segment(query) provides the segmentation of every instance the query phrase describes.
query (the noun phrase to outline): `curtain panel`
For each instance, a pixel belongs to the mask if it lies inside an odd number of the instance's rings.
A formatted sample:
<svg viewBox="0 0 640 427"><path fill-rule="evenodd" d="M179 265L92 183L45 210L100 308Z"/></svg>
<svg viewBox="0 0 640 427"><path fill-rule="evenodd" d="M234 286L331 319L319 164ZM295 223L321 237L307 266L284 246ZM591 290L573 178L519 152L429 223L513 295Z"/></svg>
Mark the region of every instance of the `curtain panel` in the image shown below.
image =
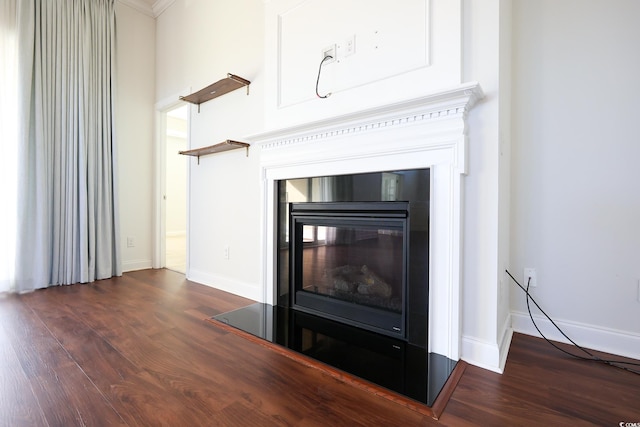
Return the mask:
<svg viewBox="0 0 640 427"><path fill-rule="evenodd" d="M17 163L18 168L17 239L15 279L16 291L25 291L55 285L91 282L121 274L119 240L114 137L115 49L115 19L114 0L19 0L17 13L19 50L18 114L19 118Z"/></svg>
<svg viewBox="0 0 640 427"><path fill-rule="evenodd" d="M12 289L15 265L15 241L16 219L17 176L16 172L17 124L16 104L17 96L17 60L18 56L17 45L17 8L16 0L2 0L0 4L0 199L3 204L0 214L0 292L5 292Z"/></svg>

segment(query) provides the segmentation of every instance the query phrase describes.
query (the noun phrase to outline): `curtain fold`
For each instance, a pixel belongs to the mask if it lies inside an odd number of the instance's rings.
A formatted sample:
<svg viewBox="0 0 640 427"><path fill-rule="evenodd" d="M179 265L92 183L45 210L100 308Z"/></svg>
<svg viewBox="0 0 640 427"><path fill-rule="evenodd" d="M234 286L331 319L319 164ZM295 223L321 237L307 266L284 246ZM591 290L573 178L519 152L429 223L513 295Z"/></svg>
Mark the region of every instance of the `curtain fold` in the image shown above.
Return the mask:
<svg viewBox="0 0 640 427"><path fill-rule="evenodd" d="M0 292L12 291L14 287L16 214L17 192L17 172L16 168L17 144L17 112L16 108L17 96L17 65L18 61L17 36L17 0L3 0L0 4L0 199L4 205L0 211Z"/></svg>
<svg viewBox="0 0 640 427"><path fill-rule="evenodd" d="M18 95L19 103L18 162L18 213L15 281L17 291L24 291L62 284L84 283L121 274L118 231L113 120L115 19L114 0L20 0L18 13L19 43L19 73Z"/></svg>

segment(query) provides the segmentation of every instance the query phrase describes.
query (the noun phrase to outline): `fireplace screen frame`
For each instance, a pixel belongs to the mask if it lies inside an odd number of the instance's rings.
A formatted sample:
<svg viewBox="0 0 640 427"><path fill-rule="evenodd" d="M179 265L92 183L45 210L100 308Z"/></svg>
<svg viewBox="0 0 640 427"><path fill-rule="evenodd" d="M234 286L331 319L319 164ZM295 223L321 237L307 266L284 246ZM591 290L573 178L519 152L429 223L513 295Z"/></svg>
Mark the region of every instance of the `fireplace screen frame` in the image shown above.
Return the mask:
<svg viewBox="0 0 640 427"><path fill-rule="evenodd" d="M290 283L290 304L295 309L312 314L318 315L372 331L403 339L407 337L407 320L409 243L409 203L401 201L391 202L306 202L289 204ZM400 231L402 236L401 287L401 303L400 312L393 311L305 291L302 288L302 265L302 257L304 248L303 237L303 225L351 227L361 227L375 229L387 229Z"/></svg>

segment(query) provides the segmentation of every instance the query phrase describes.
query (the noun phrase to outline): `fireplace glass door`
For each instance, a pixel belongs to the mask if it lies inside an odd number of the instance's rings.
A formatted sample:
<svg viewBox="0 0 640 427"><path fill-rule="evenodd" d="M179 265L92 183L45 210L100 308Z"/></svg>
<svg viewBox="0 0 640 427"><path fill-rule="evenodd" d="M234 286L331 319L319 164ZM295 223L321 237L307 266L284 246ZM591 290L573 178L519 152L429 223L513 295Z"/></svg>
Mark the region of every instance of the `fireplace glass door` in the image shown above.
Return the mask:
<svg viewBox="0 0 640 427"><path fill-rule="evenodd" d="M293 307L308 312L389 335L404 337L408 238L407 232L408 206L403 202L383 202L359 203L295 203L291 205L291 217L292 289Z"/></svg>

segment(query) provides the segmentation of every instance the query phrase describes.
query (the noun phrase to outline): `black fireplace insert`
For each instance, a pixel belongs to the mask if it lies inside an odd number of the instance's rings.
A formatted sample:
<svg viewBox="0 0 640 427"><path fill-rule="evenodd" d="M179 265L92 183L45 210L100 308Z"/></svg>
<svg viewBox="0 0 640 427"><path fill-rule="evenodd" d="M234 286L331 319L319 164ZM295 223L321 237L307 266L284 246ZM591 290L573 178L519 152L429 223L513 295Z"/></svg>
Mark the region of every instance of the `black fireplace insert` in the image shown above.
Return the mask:
<svg viewBox="0 0 640 427"><path fill-rule="evenodd" d="M409 204L405 202L330 202L326 203L294 203L290 205L291 266L292 306L297 309L391 336L405 337L405 305L407 274Z"/></svg>
<svg viewBox="0 0 640 427"><path fill-rule="evenodd" d="M315 315L401 340L425 349L428 345L430 189L430 169L414 169L344 175L290 179L278 182L276 258L277 305Z"/></svg>

